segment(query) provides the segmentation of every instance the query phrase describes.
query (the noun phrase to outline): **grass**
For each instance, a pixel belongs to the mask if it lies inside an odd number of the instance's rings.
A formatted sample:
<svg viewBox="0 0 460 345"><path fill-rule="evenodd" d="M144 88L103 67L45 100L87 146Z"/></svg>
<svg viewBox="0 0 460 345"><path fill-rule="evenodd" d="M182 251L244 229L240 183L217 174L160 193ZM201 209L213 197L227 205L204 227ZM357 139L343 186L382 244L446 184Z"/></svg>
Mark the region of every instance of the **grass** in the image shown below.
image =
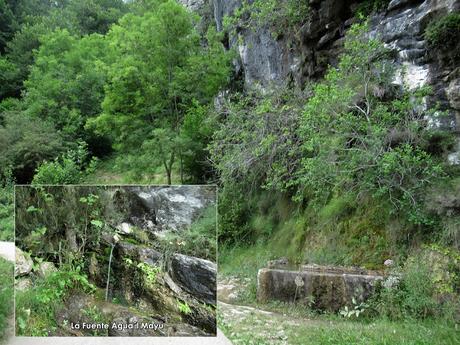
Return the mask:
<svg viewBox="0 0 460 345"><path fill-rule="evenodd" d="M146 169L142 169L138 168L138 162L136 162L136 157L129 155L113 155L99 162L95 171L84 178L84 184L104 184L108 183L113 184L167 184L167 178L163 166L157 166L156 168ZM177 168L173 166L172 179L172 184L180 184L180 176Z"/></svg>
<svg viewBox="0 0 460 345"><path fill-rule="evenodd" d="M0 343L4 342L9 330L9 318L11 317L13 305L13 265L0 257Z"/></svg>
<svg viewBox="0 0 460 345"><path fill-rule="evenodd" d="M258 303L256 299L257 282L256 278L258 269L265 266L268 260L281 257L287 249L270 242L260 242L250 246L220 246L219 251L219 274L225 277L249 278L249 283L241 293L237 303L255 308L252 312L246 313L237 312L233 315L225 312L225 308L239 308L234 306L223 306L219 316L219 327L235 345L265 345L278 344L301 345L305 344L314 345L388 345L392 344L413 345L449 345L460 344L460 330L459 325L444 318L424 320L409 318L393 321L380 316L363 318L356 320L347 319L335 314L324 314L305 307L281 302ZM273 313L268 315L266 311Z"/></svg>
<svg viewBox="0 0 460 345"><path fill-rule="evenodd" d="M365 323L353 321L301 320L297 322L291 320L287 321L277 320L272 322L272 316L259 315L249 315L237 321L229 323L220 319L219 326L235 345L265 345L278 344L301 345L307 344L312 345L399 345L453 345L459 344L460 330L453 325L432 321L414 322L410 321L400 322L393 322L385 320L376 320L370 323Z"/></svg>

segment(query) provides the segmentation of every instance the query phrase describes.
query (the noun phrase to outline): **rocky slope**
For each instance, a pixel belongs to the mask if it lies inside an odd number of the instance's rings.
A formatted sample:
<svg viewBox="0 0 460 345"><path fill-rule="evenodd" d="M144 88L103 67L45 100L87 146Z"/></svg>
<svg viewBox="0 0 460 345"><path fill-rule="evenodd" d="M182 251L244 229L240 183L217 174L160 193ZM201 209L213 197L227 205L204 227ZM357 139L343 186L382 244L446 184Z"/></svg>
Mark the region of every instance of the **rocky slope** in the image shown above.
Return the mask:
<svg viewBox="0 0 460 345"><path fill-rule="evenodd" d="M287 83L293 83L302 86L308 81L321 78L329 65L334 65L341 50L346 30L355 22L357 9L363 1L343 0L305 0L309 5L309 13L298 30L291 32L282 28L274 28L283 32L273 36L273 28L266 26L248 28L243 25L237 25L235 32L229 35L227 45L235 48L239 55L234 64L236 74L242 77L245 87L265 89ZM427 99L427 105L441 104L441 109L448 111L449 115L441 120L432 120L430 125L460 133L460 76L458 72L458 61L451 63L443 63L443 53L429 50L423 34L425 29L430 22L446 14L460 10L460 0L392 0L381 10L370 16L371 30L370 35L377 35L394 53L394 63L399 67L400 75L393 83L413 88L428 85L432 86L434 90L433 96ZM225 17L233 15L242 4L241 0L180 0L191 9L203 13L210 6L214 15L214 20L218 29L223 31ZM460 138L457 146L447 159L453 164L460 164Z"/></svg>
<svg viewBox="0 0 460 345"><path fill-rule="evenodd" d="M215 188L209 186L141 187L111 187L90 190L106 202L99 214L107 225L101 231L100 241L89 244L85 250L83 272L94 286L94 291L90 293L73 289L54 312L57 328L47 334L65 336L73 335L146 336L207 336L216 334L216 257L205 259L181 253L176 247L171 247L165 236L173 233L180 239L182 233L187 232L207 207L215 205ZM53 256L46 252L37 253L20 239L16 244L24 249L16 248L16 265L15 269L16 287L20 294L34 294L34 288L63 270L59 262L52 262ZM111 327L107 330L73 329L70 324L101 323L122 325L139 324L153 325L152 328ZM27 313L19 307L18 314L26 318ZM45 218L53 215L53 208L45 212ZM28 314L34 316L34 310L29 310Z"/></svg>

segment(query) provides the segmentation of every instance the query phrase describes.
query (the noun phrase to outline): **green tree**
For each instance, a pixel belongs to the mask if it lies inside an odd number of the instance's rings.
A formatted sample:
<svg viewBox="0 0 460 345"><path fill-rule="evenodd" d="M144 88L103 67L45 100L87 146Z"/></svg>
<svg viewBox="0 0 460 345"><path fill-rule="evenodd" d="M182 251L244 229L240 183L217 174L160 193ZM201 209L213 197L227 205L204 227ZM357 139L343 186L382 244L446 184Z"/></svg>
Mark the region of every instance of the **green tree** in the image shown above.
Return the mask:
<svg viewBox="0 0 460 345"><path fill-rule="evenodd" d="M53 125L48 122L31 118L23 113L19 112L8 112L3 114L4 118L3 124L0 125L0 167L4 168L11 167L18 183L26 183L31 181L33 173L35 169L41 161L48 159L52 159L65 149L64 141L60 133L56 131Z"/></svg>
<svg viewBox="0 0 460 345"><path fill-rule="evenodd" d="M71 139L82 139L88 142L93 150L106 150L102 147L97 147L102 141L98 140L91 131L85 130L84 126L87 119L96 116L100 111L100 105L104 97L104 86L106 82L106 74L103 62L109 58L109 50L103 36L96 34L86 36L81 39L72 35L66 30L58 30L52 33L41 37L41 45L36 55L35 62L32 68L30 76L25 83L27 91L24 100L26 112L32 117L50 121L63 133Z"/></svg>
<svg viewBox="0 0 460 345"><path fill-rule="evenodd" d="M428 133L423 117L432 115L420 106L423 98L427 94L427 90L394 90L391 86L394 70L383 45L377 38L369 38L366 34L367 24L352 25L345 43L345 52L341 57L338 67L329 69L324 81L315 87L313 97L308 100L302 118L300 135L303 139L304 156L297 182L301 190L299 194L314 194L319 202L325 202L334 194L348 191L360 197L370 195L390 202L393 212L403 212L411 222L416 224L430 222L421 212L425 189L442 175L442 164L424 150L424 139Z"/></svg>
<svg viewBox="0 0 460 345"><path fill-rule="evenodd" d="M94 128L100 133L110 133L114 141L114 147L119 150L129 151L141 147L143 142L148 142L142 147L146 150L155 148L152 152L146 152L142 159L147 159L155 165L157 149L149 143L158 142L164 143L161 155L169 155L163 164L169 180L173 164L178 159L182 162L185 153L182 149L185 138L181 137L180 130L185 113L195 99L201 102L209 102L227 80L229 58L217 38L215 31L210 33L205 47L201 46L200 38L195 29L195 17L182 6L171 1L149 3L153 8L142 15L127 14L110 32L108 38L118 58L108 68L108 82L100 117L88 120L88 128ZM195 82L191 90L191 80Z"/></svg>

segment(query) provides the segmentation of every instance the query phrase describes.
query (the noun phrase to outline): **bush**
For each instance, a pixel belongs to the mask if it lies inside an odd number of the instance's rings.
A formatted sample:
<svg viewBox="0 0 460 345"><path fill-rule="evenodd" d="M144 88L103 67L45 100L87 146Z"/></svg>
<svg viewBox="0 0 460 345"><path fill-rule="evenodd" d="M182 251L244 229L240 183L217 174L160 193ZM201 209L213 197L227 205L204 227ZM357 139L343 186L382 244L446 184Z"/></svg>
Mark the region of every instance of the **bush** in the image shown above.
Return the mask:
<svg viewBox="0 0 460 345"><path fill-rule="evenodd" d="M53 125L45 121L32 118L20 112L5 112L3 122L0 126L0 167L11 167L13 173L18 183L29 183L32 179L33 173L40 162L47 159L53 159L63 151L65 146L61 134L56 131Z"/></svg>
<svg viewBox="0 0 460 345"><path fill-rule="evenodd" d="M95 288L81 271L81 267L64 266L58 271L51 274L47 277L34 282L34 288L16 293L16 327L18 335L29 336L47 336L52 329L57 327L54 313L56 308L62 304L66 296L74 289L79 289L85 292L94 292Z"/></svg>
<svg viewBox="0 0 460 345"><path fill-rule="evenodd" d="M41 184L77 184L81 182L85 176L93 172L95 168L98 160L94 157L88 164L88 155L87 146L84 142L80 142L79 146L74 150L70 150L66 153L50 162L46 161L42 162L36 170L32 183L36 185Z"/></svg>
<svg viewBox="0 0 460 345"><path fill-rule="evenodd" d="M307 20L310 10L308 2L304 0L260 0L250 1L244 0L240 9L236 10L233 18L227 19L226 26L229 29L241 25L247 28L256 29L266 26L270 28L275 36L278 37L287 32L294 32L300 28L303 23Z"/></svg>
<svg viewBox="0 0 460 345"><path fill-rule="evenodd" d="M231 185L224 188L219 195L218 208L218 238L220 243L230 243L247 242L251 240L253 233L249 230L248 221L250 218L250 208L248 204L247 195L244 195L238 185Z"/></svg>
<svg viewBox="0 0 460 345"><path fill-rule="evenodd" d="M434 48L447 49L457 44L459 40L460 36L460 13L451 13L439 18L435 18L427 27L425 31L424 35L429 44Z"/></svg>
<svg viewBox="0 0 460 345"><path fill-rule="evenodd" d="M200 216L191 226L189 230L178 233L170 232L164 240L169 250L180 253L205 259L212 261L216 261L217 249L216 235L217 227L217 216L215 206L210 206L204 210Z"/></svg>
<svg viewBox="0 0 460 345"><path fill-rule="evenodd" d="M448 318L452 316L452 311L459 307L460 304L451 302L442 298L439 274L445 274L437 268L433 266L432 257L423 252L409 258L401 269L393 269L391 273L385 280L379 288L377 294L373 297L371 305L375 308L380 315L392 319L414 318L418 319L435 318L444 317ZM454 297L453 300L459 299Z"/></svg>

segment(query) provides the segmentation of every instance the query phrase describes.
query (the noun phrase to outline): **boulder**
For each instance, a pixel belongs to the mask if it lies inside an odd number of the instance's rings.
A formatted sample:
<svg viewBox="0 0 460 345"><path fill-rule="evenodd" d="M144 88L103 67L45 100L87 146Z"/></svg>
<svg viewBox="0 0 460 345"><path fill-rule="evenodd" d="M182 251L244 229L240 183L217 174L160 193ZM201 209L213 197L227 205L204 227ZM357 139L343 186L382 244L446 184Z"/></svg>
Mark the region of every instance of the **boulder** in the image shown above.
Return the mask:
<svg viewBox="0 0 460 345"><path fill-rule="evenodd" d="M260 302L266 302L270 300L278 300L289 302L304 303L316 309L336 312L345 306L351 306L353 298L359 302L365 301L371 296L374 291L374 287L376 282L383 279L383 276L376 272L358 269L350 269L339 267L317 266L310 265L302 266L299 271L275 268L264 268L259 270L258 277L257 297Z"/></svg>
<svg viewBox="0 0 460 345"><path fill-rule="evenodd" d="M213 305L216 305L216 264L210 261L180 254L174 254L171 258L168 265L168 272L171 277L181 288L189 293L202 302Z"/></svg>
<svg viewBox="0 0 460 345"><path fill-rule="evenodd" d="M124 222L116 226L117 230L124 234L128 234L132 233L132 225L126 222Z"/></svg>
<svg viewBox="0 0 460 345"><path fill-rule="evenodd" d="M32 283L31 279L27 278L20 278L15 281L15 290L18 291L22 291L30 289L32 287Z"/></svg>
<svg viewBox="0 0 460 345"><path fill-rule="evenodd" d="M37 271L36 271L39 277L44 278L48 276L52 273L57 271L56 267L55 267L54 263L50 262L41 262L38 267Z"/></svg>
<svg viewBox="0 0 460 345"><path fill-rule="evenodd" d="M29 255L17 247L16 246L15 261L15 267L14 271L15 273L15 277L20 276L26 275L30 273L33 267L33 262Z"/></svg>

